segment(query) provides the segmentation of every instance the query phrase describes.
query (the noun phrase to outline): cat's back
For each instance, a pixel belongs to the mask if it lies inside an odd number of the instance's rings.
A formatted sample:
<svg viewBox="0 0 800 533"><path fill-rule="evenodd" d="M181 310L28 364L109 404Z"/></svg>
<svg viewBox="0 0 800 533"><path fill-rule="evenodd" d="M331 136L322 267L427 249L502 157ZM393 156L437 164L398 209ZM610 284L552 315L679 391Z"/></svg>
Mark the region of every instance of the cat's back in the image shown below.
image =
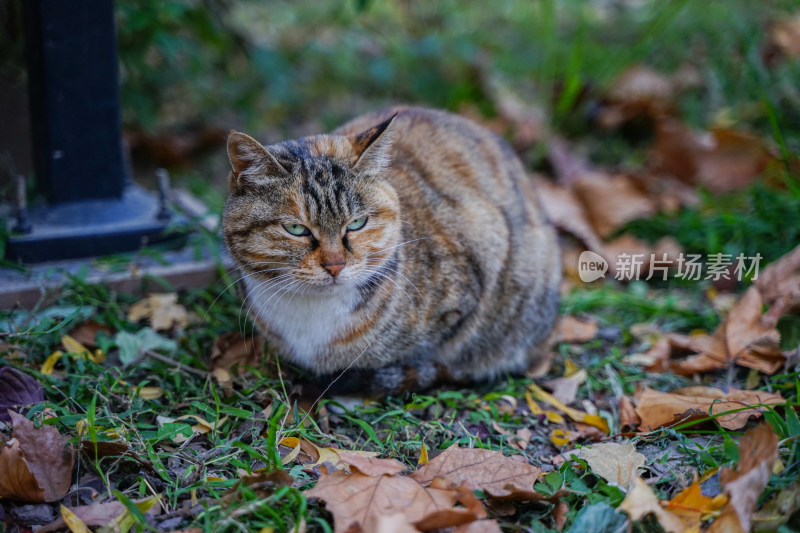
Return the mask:
<svg viewBox="0 0 800 533"><path fill-rule="evenodd" d="M396 114L392 127L392 151L390 179L402 198L409 199L417 206L417 193L423 193L436 203L446 205L470 200L475 195L485 198L495 205L507 205L515 195L523 194L531 201L532 191L524 191L529 185L519 160L507 144L495 134L472 121L458 115L438 110L416 107L395 107L386 110L361 116L342 126L336 133L348 134L361 131ZM538 212L538 206L534 199L532 207Z"/></svg>
<svg viewBox="0 0 800 533"><path fill-rule="evenodd" d="M554 319L560 273L558 247L553 229L542 214L533 186L517 156L503 140L485 128L465 118L447 112L406 106L356 118L336 132L350 135L397 114L392 124L391 157L385 176L397 192L401 206L400 215L404 223L403 240L412 243L404 247L405 275L425 297L415 304L415 313L427 326L427 332L442 349L439 360L457 374L463 370L475 376L484 376L522 367L531 359L531 351L548 333ZM486 355L488 350L500 350L505 354L501 361Z"/></svg>

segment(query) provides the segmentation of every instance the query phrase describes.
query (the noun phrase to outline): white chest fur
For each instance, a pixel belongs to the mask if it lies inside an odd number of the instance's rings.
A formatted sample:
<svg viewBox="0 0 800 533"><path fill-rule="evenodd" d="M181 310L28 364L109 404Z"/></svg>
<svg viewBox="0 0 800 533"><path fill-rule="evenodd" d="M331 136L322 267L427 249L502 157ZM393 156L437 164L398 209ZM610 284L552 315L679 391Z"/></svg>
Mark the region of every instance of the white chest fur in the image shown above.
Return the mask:
<svg viewBox="0 0 800 533"><path fill-rule="evenodd" d="M346 332L347 325L352 322L351 311L355 303L355 291L342 290L327 294L310 293L306 294L295 293L291 290L285 291L280 287L263 289L254 281L246 278L246 292L251 293L245 305L249 307L251 313L255 313L267 327L282 337L297 362L313 368L316 355L334 339Z"/></svg>

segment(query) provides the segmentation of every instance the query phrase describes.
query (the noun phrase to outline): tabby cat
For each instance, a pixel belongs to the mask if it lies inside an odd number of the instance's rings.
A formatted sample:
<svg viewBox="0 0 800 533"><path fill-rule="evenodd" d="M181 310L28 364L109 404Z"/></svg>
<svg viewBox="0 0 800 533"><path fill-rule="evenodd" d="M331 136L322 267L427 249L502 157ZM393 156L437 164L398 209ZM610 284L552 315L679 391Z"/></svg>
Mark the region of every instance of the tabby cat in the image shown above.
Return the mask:
<svg viewBox="0 0 800 533"><path fill-rule="evenodd" d="M428 387L437 379L476 380L524 370L541 358L542 343L550 332L557 313L560 264L556 235L538 205L536 193L517 156L500 138L469 120L443 111L408 107L360 117L330 133L264 146L244 133L232 132L227 143L232 169L224 215L224 234L229 251L242 270L250 316L281 356L320 375L339 375L345 368L368 384L368 392L388 393Z"/></svg>

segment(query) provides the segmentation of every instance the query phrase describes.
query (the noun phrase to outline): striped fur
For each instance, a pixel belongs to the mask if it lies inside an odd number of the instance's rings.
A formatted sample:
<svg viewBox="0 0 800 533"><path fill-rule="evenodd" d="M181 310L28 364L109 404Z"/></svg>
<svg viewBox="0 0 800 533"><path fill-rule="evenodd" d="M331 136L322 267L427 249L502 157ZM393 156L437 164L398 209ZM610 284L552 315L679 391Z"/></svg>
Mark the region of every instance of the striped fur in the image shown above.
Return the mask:
<svg viewBox="0 0 800 533"><path fill-rule="evenodd" d="M550 332L556 315L560 273L558 248L554 232L538 206L536 194L518 158L504 142L485 129L459 116L421 108L399 108L355 119L329 135L319 135L264 147L243 133L230 134L229 151L233 169L224 216L224 233L229 250L244 272L248 312L282 356L321 375L334 374L349 367L383 392L428 385L442 372L457 380L474 380L525 370L540 357L540 346ZM312 235L294 237L283 225L303 224ZM349 232L345 226L359 217L368 217L365 227ZM336 277L322 266L345 263Z"/></svg>

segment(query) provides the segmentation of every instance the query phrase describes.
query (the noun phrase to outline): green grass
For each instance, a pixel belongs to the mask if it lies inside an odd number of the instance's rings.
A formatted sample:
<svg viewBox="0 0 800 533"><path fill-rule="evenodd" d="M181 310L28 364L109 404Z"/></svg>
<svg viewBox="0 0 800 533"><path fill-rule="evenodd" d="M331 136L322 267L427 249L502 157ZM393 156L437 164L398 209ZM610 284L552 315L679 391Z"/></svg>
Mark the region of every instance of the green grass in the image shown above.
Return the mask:
<svg viewBox="0 0 800 533"><path fill-rule="evenodd" d="M640 62L671 74L688 62L702 73L702 86L679 95L679 115L690 124L704 129L725 116L769 139L785 161L800 151L800 130L796 91L800 62L785 62L769 70L760 55L768 22L798 8L791 0L646 1L641 3L505 0L497 2L442 0L423 2L368 0L321 3L311 0L266 4L249 1L197 3L149 0L135 4L118 3L125 125L157 131L204 122L247 128L271 140L330 128L358 113L398 100L452 109L473 105L489 118L495 111L476 76L475 64L483 52L509 84L547 111L553 126L600 165L640 167L647 157L647 141L595 130L589 117L615 75ZM303 493L316 479L297 464L286 466L294 485L267 490L239 483L240 474L275 468L285 450L275 445L285 436L301 437L322 446L370 450L415 466L422 446L434 451L455 443L522 454L533 465L559 452L549 443L549 427L525 412L525 391L531 380L512 376L464 389L446 388L347 407L323 398L306 418L307 405L287 396L293 385L256 368L227 392L214 381L150 357L124 367L116 357L116 335L98 337L100 347L111 357L103 366L70 354L61 358L56 375L41 375L41 364L73 327L92 319L118 332L138 333L143 327L124 318L134 297L87 284L77 275L63 287L57 303L34 312L0 310L0 342L13 346L23 357L11 360L10 351L0 352L2 360L37 378L45 387L47 401L27 414L55 426L75 443L90 441L78 471L99 476L121 502L159 494L179 522L173 528L196 526L206 531L296 530L303 522L310 531L332 531L331 517L319 503L307 501ZM560 345L551 376L559 376L568 360L589 371L577 397L590 401L618 429L615 387L630 396L641 383L662 390L698 383L721 385L726 375L692 379L646 372L625 362L625 355L647 348L629 331L634 324L653 323L665 331L715 330L720 320L706 294L707 284L602 283L566 294L561 312L596 317L604 334L580 346ZM761 253L765 265L800 241L800 186L790 174L783 189L759 184L721 198L702 193L700 206L631 223L624 229L650 241L671 234L691 253ZM661 498L673 495L688 475L735 462L737 432L728 432L712 422L710 426L663 430L638 437L637 445L654 450L649 464L671 470L655 484ZM213 343L221 333L253 330L223 272L213 286L181 293L180 302L197 317L181 334L165 335L175 349L155 348L181 365L205 371ZM544 494L567 488L568 526L589 503L617 506L625 495L590 472L566 466L549 472L536 486ZM797 480L800 463L800 425L789 407L766 415L783 441L785 470L771 478L762 502ZM505 530L553 531L552 505L524 503L500 521ZM221 210L224 188L213 185L206 162L177 178L216 211ZM795 407L799 402L800 374L761 376L757 387L779 392ZM158 425L157 416L195 415L220 426L179 445L173 438L191 435L191 420ZM92 452L96 443L117 439L128 443L130 454L97 458ZM786 316L780 324L787 350L800 341L800 320ZM526 450L515 450L504 433L532 427L534 435ZM190 237L191 246L220 248L218 236L205 232ZM109 271L125 269L131 257L123 255L100 260ZM161 386L165 395L152 401L138 394L144 386ZM748 372L736 371L733 384L743 385ZM634 526L637 531L654 530L646 523ZM158 261L158 251L142 252Z"/></svg>
<svg viewBox="0 0 800 533"><path fill-rule="evenodd" d="M90 318L122 332L141 329L124 318L132 298L114 294L101 287L86 285L76 279L66 288L57 306L37 312L31 320L22 313L1 312L0 318L27 324L4 339L26 354L24 359L13 363L45 384L47 401L27 414L37 421L45 408L55 416L45 419L74 441L125 440L130 454L95 459L90 451L78 472L95 474L131 501L161 493L167 508L176 513L194 497L198 503L192 512L184 512L180 527L197 526L206 531L252 530L267 527L289 532L302 522L313 530L330 531L330 517L320 504L307 501L301 490L313 486L314 477L295 464L286 467L296 483L273 491L255 490L237 481L241 475L281 464L277 443L282 437L297 436L323 446L370 450L415 466L423 443L432 451L454 444L523 454L533 465L558 451L548 443L549 429L525 412L524 392L531 380L512 377L466 389L447 388L345 407L330 399L322 399L308 418L299 404L284 395L291 385L254 372L240 379L231 393L218 389L213 381L150 358L125 368L114 361L114 337L105 337L105 348L112 357L102 366L80 357L65 355L57 367L58 376L44 376L37 370L46 356L59 347L60 336ZM666 329L713 328L718 320L706 301L674 289L651 289L635 284L625 288L607 284L598 289L571 293L563 302L563 312L597 315L602 326L617 326L620 334L611 340L598 339L577 347L562 346L555 374L567 356L589 372L590 379L580 388L579 398L590 399L617 428L612 379L629 395L640 382L664 390L688 383L680 378L647 374L625 363L622 357L638 348L627 328L639 322L656 322ZM239 330L240 301L225 288L226 279L210 287L181 294L181 303L200 317L178 336L175 353L164 352L179 363L199 369L206 368L212 343L220 333ZM683 453L699 473L732 460L728 432L719 427L709 435L690 426L680 431L664 430L643 438L643 442L663 447L660 461ZM566 486L570 522L586 504L603 502L616 507L625 494L589 472L563 467L545 476L536 486L544 494ZM552 506L520 503L514 516L499 519L509 527L527 526L543 532L552 528ZM207 434L196 436L182 445L171 440L179 435L190 436L192 420L157 425L156 416L176 417L193 414L220 426ZM791 440L791 457L798 455L796 419L780 411L768 416L783 438ZM797 403L798 375L764 377L761 385L780 391L791 401ZM532 427L534 435L527 450L515 450L495 425L506 432ZM797 460L770 481L770 494L788 485L797 473ZM165 395L152 401L136 394L142 386L162 386ZM667 476L657 486L667 498L683 480ZM509 397L518 407L510 408ZM690 452L700 446L702 453Z"/></svg>

